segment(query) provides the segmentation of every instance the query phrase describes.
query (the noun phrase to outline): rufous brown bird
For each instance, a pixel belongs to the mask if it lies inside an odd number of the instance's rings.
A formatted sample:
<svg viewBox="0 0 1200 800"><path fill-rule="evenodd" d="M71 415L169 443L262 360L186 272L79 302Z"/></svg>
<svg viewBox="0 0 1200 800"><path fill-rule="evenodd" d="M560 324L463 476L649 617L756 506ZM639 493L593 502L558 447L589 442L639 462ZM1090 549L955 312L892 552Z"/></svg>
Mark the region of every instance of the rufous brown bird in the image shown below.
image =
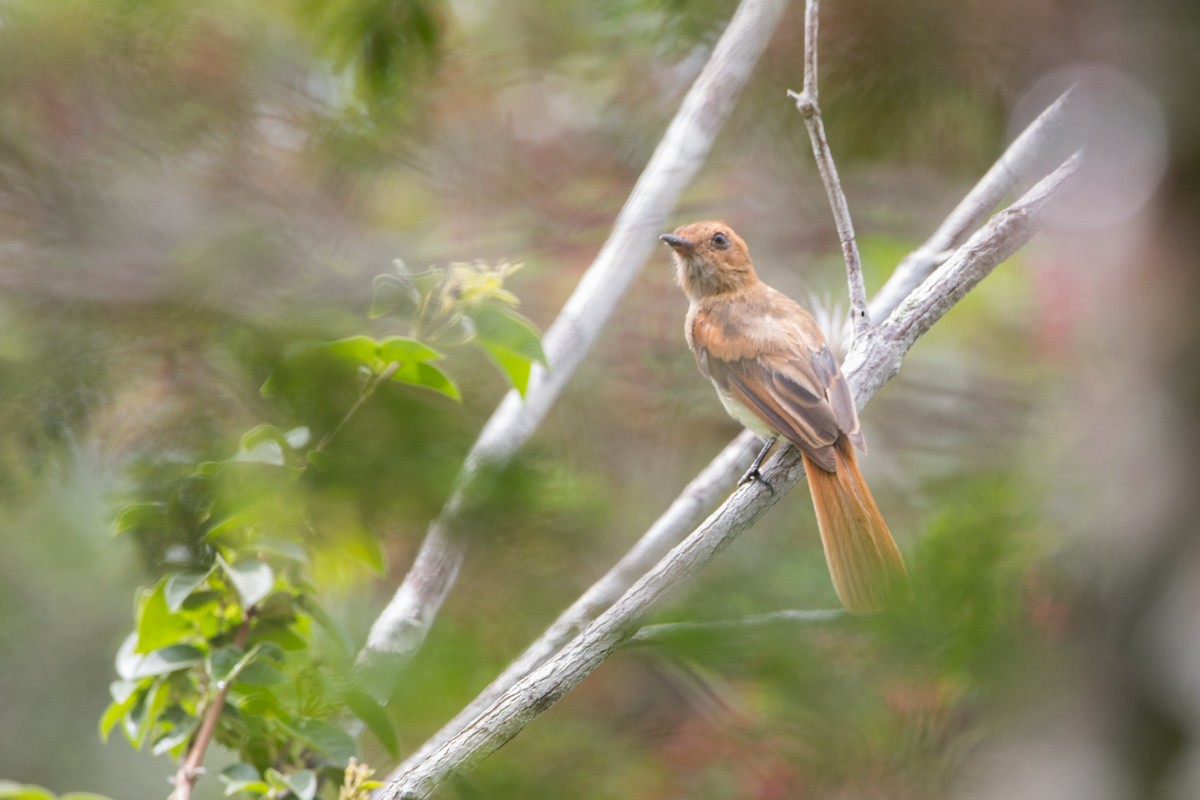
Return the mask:
<svg viewBox="0 0 1200 800"><path fill-rule="evenodd" d="M684 333L702 374L711 380L727 413L767 442L742 481L760 477L757 470L776 439L781 435L801 451L829 570L837 593L846 608L855 612L875 611L887 604L904 584L905 567L900 553L858 467L855 448L866 450L854 399L823 334L812 316L790 298L762 282L757 276L745 242L724 222L698 222L659 237L673 249L677 281L689 299Z"/></svg>

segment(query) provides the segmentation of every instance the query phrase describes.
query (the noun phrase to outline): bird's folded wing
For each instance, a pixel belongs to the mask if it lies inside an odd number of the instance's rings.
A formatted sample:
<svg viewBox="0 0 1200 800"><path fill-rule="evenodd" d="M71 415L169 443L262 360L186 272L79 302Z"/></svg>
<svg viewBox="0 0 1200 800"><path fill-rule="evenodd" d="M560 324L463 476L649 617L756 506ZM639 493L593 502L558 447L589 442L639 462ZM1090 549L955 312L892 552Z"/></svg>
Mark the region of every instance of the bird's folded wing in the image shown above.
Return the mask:
<svg viewBox="0 0 1200 800"><path fill-rule="evenodd" d="M727 392L771 427L797 446L824 469L834 471L837 463L832 447L841 433L837 415L829 400L826 388L820 381L811 363L802 357L778 354L725 361L706 351L704 357L709 375L716 385Z"/></svg>

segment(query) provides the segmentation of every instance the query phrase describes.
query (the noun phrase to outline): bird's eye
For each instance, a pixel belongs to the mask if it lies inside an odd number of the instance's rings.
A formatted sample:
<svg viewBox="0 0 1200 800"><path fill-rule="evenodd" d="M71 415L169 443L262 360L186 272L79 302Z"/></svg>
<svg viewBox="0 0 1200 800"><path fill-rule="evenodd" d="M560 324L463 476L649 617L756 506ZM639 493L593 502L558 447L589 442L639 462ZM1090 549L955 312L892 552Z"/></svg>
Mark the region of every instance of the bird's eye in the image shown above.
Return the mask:
<svg viewBox="0 0 1200 800"><path fill-rule="evenodd" d="M727 249L730 243L728 238L724 232L717 232L712 236L711 241L714 246L720 249Z"/></svg>

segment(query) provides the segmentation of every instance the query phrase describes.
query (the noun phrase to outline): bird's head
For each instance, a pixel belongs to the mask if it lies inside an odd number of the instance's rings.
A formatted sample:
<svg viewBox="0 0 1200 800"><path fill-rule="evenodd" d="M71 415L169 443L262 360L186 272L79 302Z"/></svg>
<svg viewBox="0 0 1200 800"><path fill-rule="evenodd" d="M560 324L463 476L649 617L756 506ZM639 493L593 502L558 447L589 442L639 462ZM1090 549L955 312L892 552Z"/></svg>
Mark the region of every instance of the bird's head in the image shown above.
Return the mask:
<svg viewBox="0 0 1200 800"><path fill-rule="evenodd" d="M726 223L715 221L691 223L680 227L670 234L664 234L658 237L672 249L676 265L676 280L689 298L694 301L706 297L739 290L752 283L757 279L745 242Z"/></svg>

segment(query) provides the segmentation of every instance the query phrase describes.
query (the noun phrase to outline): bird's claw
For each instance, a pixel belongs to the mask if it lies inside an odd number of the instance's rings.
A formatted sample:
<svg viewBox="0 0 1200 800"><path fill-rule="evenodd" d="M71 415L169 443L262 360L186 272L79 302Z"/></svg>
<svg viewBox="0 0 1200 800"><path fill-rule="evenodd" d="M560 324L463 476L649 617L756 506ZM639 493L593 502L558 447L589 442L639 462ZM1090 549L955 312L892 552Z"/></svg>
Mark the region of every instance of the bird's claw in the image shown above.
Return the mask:
<svg viewBox="0 0 1200 800"><path fill-rule="evenodd" d="M763 476L756 465L746 472L739 480L737 485L740 487L749 483L757 482L763 485L772 494L776 493L773 487Z"/></svg>

